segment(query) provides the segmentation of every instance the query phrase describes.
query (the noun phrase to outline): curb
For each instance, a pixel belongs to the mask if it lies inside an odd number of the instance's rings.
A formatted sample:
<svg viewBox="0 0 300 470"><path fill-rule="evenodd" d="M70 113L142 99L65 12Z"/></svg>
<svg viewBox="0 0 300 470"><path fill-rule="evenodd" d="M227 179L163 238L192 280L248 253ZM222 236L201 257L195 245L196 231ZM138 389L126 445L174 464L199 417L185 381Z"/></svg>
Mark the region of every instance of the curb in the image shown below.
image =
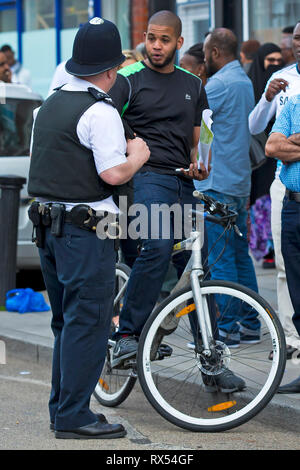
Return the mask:
<svg viewBox="0 0 300 470"><path fill-rule="evenodd" d="M0 340L5 343L6 351L6 357L10 358L9 355L14 354L20 357L25 358L33 362L47 364L51 367L52 359L53 347L41 345L20 339L15 338L2 334L0 336Z"/></svg>

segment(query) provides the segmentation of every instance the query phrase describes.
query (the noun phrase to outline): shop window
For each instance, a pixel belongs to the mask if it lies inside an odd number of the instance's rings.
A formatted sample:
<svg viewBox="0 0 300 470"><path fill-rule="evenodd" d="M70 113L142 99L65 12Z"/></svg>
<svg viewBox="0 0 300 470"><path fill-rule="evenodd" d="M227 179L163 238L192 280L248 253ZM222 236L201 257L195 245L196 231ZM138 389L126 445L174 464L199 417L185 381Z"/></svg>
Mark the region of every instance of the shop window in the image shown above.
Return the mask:
<svg viewBox="0 0 300 470"><path fill-rule="evenodd" d="M0 11L0 29L1 33L6 32L16 31L16 12L15 8L9 8L11 9L7 9Z"/></svg>
<svg viewBox="0 0 300 470"><path fill-rule="evenodd" d="M294 26L300 17L300 5L299 0L249 0L250 35L250 38L258 39L261 43L268 42L272 42L279 43L282 29L287 26Z"/></svg>
<svg viewBox="0 0 300 470"><path fill-rule="evenodd" d="M78 28L80 24L86 23L88 20L88 0L62 0L62 29Z"/></svg>
<svg viewBox="0 0 300 470"><path fill-rule="evenodd" d="M54 0L26 0L24 3L24 30L27 31L37 30L44 29L50 29L55 27L55 4Z"/></svg>

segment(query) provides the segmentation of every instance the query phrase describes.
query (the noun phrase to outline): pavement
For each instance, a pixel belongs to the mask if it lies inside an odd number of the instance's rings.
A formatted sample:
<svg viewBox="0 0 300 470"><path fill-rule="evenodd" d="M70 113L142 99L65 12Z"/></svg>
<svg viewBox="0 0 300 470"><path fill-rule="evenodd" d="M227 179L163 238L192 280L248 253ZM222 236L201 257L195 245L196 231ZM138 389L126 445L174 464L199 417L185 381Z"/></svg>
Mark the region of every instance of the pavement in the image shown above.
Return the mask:
<svg viewBox="0 0 300 470"><path fill-rule="evenodd" d="M53 346L53 335L50 326L52 311L44 312L20 314L15 312L0 311L0 340L4 341L7 350L11 350L16 351L25 356L30 360L40 362L44 360L51 362ZM277 312L276 274L276 270L272 269L264 270L259 263L254 263L258 282L260 295L265 298ZM286 407L295 411L300 412L300 394L286 395L276 394L272 400L271 404L278 407ZM282 382L283 385L300 376L300 360L295 359L287 361L286 370ZM44 292L45 300L48 302L47 292ZM1 362L1 346L0 348L0 364Z"/></svg>

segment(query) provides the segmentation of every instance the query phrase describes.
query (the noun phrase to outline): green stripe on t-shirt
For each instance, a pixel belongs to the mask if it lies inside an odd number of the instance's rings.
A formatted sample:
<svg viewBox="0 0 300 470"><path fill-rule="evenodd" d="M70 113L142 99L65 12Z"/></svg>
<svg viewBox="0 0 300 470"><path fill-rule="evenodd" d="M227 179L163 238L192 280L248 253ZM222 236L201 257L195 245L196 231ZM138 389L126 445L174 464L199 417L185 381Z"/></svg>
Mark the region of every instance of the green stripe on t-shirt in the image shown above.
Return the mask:
<svg viewBox="0 0 300 470"><path fill-rule="evenodd" d="M199 79L200 81L201 79L199 77L185 69L179 66L175 65L175 69L176 68L184 72L186 72L186 73L191 75Z"/></svg>
<svg viewBox="0 0 300 470"><path fill-rule="evenodd" d="M124 106L121 113L121 116L122 118L129 105L129 102L127 102Z"/></svg>
<svg viewBox="0 0 300 470"><path fill-rule="evenodd" d="M136 63L129 65L119 70L118 73L123 76L126 77L138 72L145 68L145 66L141 63L143 62L136 62Z"/></svg>

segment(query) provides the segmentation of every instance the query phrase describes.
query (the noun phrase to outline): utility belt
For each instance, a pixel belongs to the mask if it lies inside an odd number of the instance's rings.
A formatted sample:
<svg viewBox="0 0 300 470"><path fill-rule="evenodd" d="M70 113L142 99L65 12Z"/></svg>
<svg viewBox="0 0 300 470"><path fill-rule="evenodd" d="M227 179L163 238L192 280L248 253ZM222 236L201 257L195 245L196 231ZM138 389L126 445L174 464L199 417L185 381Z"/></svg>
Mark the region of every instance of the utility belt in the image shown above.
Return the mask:
<svg viewBox="0 0 300 470"><path fill-rule="evenodd" d="M56 237L61 237L63 233L63 227L65 223L70 223L81 229L96 232L98 223L106 217L108 216L108 212L104 212L101 216L97 215L95 210L89 206L84 204L79 204L75 206L69 211L65 211L65 204L57 203L42 204L36 201L35 200L31 205L28 211L29 218L33 224L32 242L34 242L38 248L44 248L45 232L45 228L50 227L51 234Z"/></svg>
<svg viewBox="0 0 300 470"><path fill-rule="evenodd" d="M289 200L293 200L299 203L300 203L300 192L293 192L289 190L286 190L286 196Z"/></svg>

